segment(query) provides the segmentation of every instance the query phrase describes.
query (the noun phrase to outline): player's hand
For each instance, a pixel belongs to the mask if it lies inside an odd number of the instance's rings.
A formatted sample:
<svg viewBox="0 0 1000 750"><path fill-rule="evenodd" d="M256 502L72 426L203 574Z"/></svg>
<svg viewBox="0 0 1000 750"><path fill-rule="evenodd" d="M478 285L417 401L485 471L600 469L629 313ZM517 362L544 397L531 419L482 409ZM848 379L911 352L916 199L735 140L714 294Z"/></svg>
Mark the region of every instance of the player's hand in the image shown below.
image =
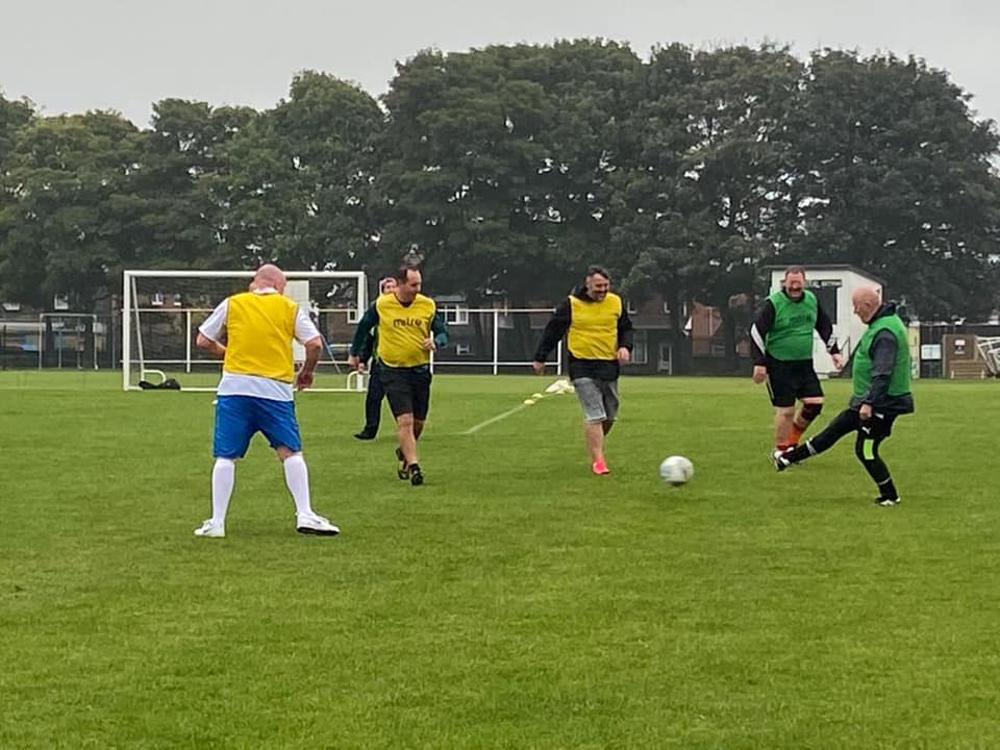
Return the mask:
<svg viewBox="0 0 1000 750"><path fill-rule="evenodd" d="M426 351L436 351L436 346L433 337L428 337L423 340L422 344L422 348Z"/></svg>
<svg viewBox="0 0 1000 750"><path fill-rule="evenodd" d="M758 384L762 383L766 379L767 373L766 367L759 365L755 365L753 369L752 379L754 383Z"/></svg>
<svg viewBox="0 0 1000 750"><path fill-rule="evenodd" d="M872 408L871 404L866 404L861 405L859 409L859 416L860 420L865 422L870 420L872 416Z"/></svg>
<svg viewBox="0 0 1000 750"><path fill-rule="evenodd" d="M842 354L838 353L832 355L832 360L835 367L838 371L842 369L844 364L844 359Z"/></svg>
<svg viewBox="0 0 1000 750"><path fill-rule="evenodd" d="M314 374L312 370L300 369L296 378L296 388L300 391L304 390L312 386L314 378Z"/></svg>
<svg viewBox="0 0 1000 750"><path fill-rule="evenodd" d="M363 366L360 360L360 357L356 355L349 355L347 363L349 369L355 371L359 371Z"/></svg>
<svg viewBox="0 0 1000 750"><path fill-rule="evenodd" d="M618 362L622 364L628 364L631 360L631 353L626 347L620 347L617 352L617 356Z"/></svg>
<svg viewBox="0 0 1000 750"><path fill-rule="evenodd" d="M544 374L546 363L538 361L533 361L532 365L534 372L538 375Z"/></svg>

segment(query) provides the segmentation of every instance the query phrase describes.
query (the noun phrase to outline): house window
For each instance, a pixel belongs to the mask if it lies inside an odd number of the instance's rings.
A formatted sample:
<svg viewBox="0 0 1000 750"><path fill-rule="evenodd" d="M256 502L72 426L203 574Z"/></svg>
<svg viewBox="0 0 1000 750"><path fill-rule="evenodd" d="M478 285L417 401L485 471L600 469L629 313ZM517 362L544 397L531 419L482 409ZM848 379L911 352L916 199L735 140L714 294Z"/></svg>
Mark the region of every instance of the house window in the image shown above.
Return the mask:
<svg viewBox="0 0 1000 750"><path fill-rule="evenodd" d="M446 323L450 325L468 325L469 321L469 307L461 305L444 305L443 310Z"/></svg>
<svg viewBox="0 0 1000 750"><path fill-rule="evenodd" d="M470 344L460 344L455 345L455 351L456 355L461 356L468 356L472 353Z"/></svg>
<svg viewBox="0 0 1000 750"><path fill-rule="evenodd" d="M638 365L646 365L648 362L648 343L646 331L635 331L634 344L632 355L632 363Z"/></svg>

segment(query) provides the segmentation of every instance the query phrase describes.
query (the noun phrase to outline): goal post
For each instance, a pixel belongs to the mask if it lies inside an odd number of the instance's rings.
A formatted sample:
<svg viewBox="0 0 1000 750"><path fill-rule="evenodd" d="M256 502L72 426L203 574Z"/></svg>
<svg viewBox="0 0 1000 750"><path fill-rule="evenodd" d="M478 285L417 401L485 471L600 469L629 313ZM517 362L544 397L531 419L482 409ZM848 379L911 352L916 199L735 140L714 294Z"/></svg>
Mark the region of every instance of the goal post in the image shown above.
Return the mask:
<svg viewBox="0 0 1000 750"><path fill-rule="evenodd" d="M976 336L976 345L986 364L988 370L992 376L1000 378L1000 337Z"/></svg>
<svg viewBox="0 0 1000 750"><path fill-rule="evenodd" d="M178 379L184 390L215 391L220 374L221 361L194 346L198 328L218 304L231 295L247 289L255 271L125 270L123 274L122 307L122 386L124 390L138 390L140 380L153 382L171 377ZM323 337L324 349L317 372L319 378L315 391L347 391L364 390L364 379L346 369L349 345L356 326L368 305L366 275L360 271L284 271L288 283L285 292L310 314ZM294 351L297 362L304 358L303 348L296 343ZM322 381L327 380L340 386L328 387Z"/></svg>

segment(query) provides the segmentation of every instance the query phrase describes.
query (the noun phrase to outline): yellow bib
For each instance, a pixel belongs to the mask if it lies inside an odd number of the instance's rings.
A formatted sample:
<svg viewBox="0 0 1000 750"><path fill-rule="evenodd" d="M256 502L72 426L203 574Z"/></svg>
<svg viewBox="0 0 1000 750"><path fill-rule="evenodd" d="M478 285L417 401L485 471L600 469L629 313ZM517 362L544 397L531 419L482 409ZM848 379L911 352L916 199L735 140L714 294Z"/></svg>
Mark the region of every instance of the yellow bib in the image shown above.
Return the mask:
<svg viewBox="0 0 1000 750"><path fill-rule="evenodd" d="M431 336L431 326L436 310L436 304L431 298L418 294L410 305L404 307L398 300L392 293L379 296L375 304L379 319L378 326L378 344L379 358L387 365L393 367L412 367L430 363L430 352L422 348L424 340Z"/></svg>
<svg viewBox="0 0 1000 750"><path fill-rule="evenodd" d="M252 292L245 292L229 297L226 323L227 335L226 354L224 360L224 370L229 373L253 375L290 383L294 380L294 369L292 344L298 307L296 302L278 293L257 294Z"/></svg>
<svg viewBox="0 0 1000 750"><path fill-rule="evenodd" d="M569 297L571 309L571 319L567 337L567 346L571 354L578 359L605 360L617 360L618 322L622 313L622 299L614 293L608 293L602 302L586 302L573 295Z"/></svg>

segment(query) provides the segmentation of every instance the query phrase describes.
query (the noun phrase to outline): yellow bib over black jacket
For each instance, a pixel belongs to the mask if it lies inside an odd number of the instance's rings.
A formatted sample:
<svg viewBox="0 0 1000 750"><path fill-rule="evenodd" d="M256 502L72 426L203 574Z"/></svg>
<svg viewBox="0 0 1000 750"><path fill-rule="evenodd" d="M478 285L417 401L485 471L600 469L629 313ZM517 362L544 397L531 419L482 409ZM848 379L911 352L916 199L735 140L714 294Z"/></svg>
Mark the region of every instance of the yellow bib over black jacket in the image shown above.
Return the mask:
<svg viewBox="0 0 1000 750"><path fill-rule="evenodd" d="M601 301L592 299L582 287L573 292L555 311L544 332L534 359L543 363L561 339L565 336L569 363L569 374L572 379L587 377L603 380L614 380L619 377L620 367L617 357L618 349L625 348L631 351L633 347L633 328L621 297L609 291Z"/></svg>

